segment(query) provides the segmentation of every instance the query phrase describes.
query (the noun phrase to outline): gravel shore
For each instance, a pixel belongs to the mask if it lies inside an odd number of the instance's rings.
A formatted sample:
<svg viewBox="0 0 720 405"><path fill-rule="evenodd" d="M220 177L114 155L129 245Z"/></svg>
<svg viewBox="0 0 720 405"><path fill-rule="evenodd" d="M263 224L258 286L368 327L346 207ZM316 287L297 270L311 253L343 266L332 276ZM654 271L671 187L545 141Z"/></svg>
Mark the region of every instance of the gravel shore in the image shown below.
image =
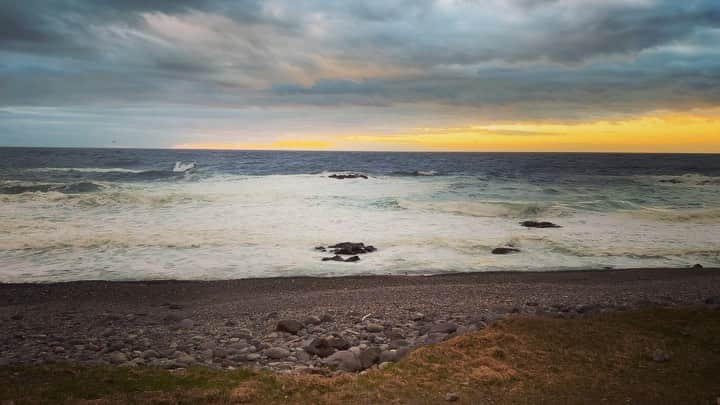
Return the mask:
<svg viewBox="0 0 720 405"><path fill-rule="evenodd" d="M59 362L176 368L203 366L215 368L260 367L283 371L323 373L331 369L358 371L397 360L416 346L436 342L483 327L494 320L513 314L562 317L588 316L607 311L626 310L648 305L720 305L720 269L630 269L594 271L467 273L423 277L397 276L373 276L330 278L288 278L209 281L76 282L52 284L0 284L0 364L39 364Z"/></svg>

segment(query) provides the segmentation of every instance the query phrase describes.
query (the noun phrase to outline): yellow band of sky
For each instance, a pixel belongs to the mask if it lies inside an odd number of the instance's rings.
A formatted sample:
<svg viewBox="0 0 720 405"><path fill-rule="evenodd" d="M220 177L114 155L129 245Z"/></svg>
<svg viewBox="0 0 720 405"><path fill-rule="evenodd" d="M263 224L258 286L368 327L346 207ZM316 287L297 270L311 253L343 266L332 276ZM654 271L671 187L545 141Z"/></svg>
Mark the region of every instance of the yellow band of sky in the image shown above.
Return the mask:
<svg viewBox="0 0 720 405"><path fill-rule="evenodd" d="M462 151L625 152L679 152L720 153L720 108L679 113L655 113L634 118L612 121L603 120L574 123L516 122L448 128L417 128L392 134L350 132L343 134L306 134L289 137L279 137L266 143L244 143L240 134L237 143L212 143L212 135L199 135L202 141L174 146L178 148L195 149L359 150Z"/></svg>

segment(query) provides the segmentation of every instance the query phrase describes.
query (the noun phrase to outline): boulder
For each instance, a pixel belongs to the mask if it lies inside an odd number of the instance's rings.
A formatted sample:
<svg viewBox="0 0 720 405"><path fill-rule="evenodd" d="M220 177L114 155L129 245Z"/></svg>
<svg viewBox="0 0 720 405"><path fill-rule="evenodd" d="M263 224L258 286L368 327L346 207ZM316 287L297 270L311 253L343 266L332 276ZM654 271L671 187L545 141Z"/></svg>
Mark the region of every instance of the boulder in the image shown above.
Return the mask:
<svg viewBox="0 0 720 405"><path fill-rule="evenodd" d="M341 256L337 255L330 257L324 257L320 260L325 261L345 261Z"/></svg>
<svg viewBox="0 0 720 405"><path fill-rule="evenodd" d="M280 347L271 347L265 351L266 356L271 359L281 359L290 356L290 351L284 348Z"/></svg>
<svg viewBox="0 0 720 405"><path fill-rule="evenodd" d="M349 349L351 345L350 344L346 339L341 336L334 336L328 339L328 344L332 347L339 350L345 350Z"/></svg>
<svg viewBox="0 0 720 405"><path fill-rule="evenodd" d="M330 340L323 338L316 338L308 345L304 349L307 353L318 356L322 358L328 357L333 354L336 350L336 348L332 346Z"/></svg>
<svg viewBox="0 0 720 405"><path fill-rule="evenodd" d="M189 329L193 328L194 324L194 320L193 322L192 320L187 318L182 320L178 323L178 327L182 328L183 329Z"/></svg>
<svg viewBox="0 0 720 405"><path fill-rule="evenodd" d="M374 323L370 323L365 326L365 330L368 332L373 333L378 333L383 331L384 329L384 327L382 325Z"/></svg>
<svg viewBox="0 0 720 405"><path fill-rule="evenodd" d="M370 347L361 351L358 357L360 361L362 369L366 369L378 363L380 359L381 351L378 347Z"/></svg>
<svg viewBox="0 0 720 405"><path fill-rule="evenodd" d="M344 260L346 262L356 262L360 260L359 256L352 256Z"/></svg>
<svg viewBox="0 0 720 405"><path fill-rule="evenodd" d="M310 315L304 319L304 323L307 325L318 325L322 323L322 322L321 318L313 315Z"/></svg>
<svg viewBox="0 0 720 405"><path fill-rule="evenodd" d="M297 335L299 331L303 329L304 325L300 322L296 320L283 320L279 322L276 327L276 330L293 334Z"/></svg>
<svg viewBox="0 0 720 405"><path fill-rule="evenodd" d="M343 371L354 372L360 371L362 367L360 360L356 354L349 350L342 350L344 351L339 351L328 357L325 362L329 366Z"/></svg>

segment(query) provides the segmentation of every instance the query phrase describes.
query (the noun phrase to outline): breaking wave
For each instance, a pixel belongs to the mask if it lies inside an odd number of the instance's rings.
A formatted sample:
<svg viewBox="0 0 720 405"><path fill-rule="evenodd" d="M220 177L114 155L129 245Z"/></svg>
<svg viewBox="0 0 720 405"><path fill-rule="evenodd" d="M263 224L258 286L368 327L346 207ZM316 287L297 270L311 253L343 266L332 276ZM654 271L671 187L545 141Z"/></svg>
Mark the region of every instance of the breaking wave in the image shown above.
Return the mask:
<svg viewBox="0 0 720 405"><path fill-rule="evenodd" d="M90 193L98 191L102 189L102 186L91 182L81 182L65 184L30 184L14 182L5 182L0 185L0 194L11 195L29 193L46 193L55 192L65 194L71 194Z"/></svg>

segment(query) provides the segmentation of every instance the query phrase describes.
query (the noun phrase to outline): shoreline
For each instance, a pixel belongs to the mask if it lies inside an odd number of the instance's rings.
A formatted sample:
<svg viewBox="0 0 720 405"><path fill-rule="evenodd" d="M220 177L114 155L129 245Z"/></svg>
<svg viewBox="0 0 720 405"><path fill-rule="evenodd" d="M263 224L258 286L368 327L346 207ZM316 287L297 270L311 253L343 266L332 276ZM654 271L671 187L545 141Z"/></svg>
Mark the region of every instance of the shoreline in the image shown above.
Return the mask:
<svg viewBox="0 0 720 405"><path fill-rule="evenodd" d="M578 268L555 270L542 269L520 270L457 271L434 273L376 274L371 273L342 275L322 276L305 275L262 277L194 279L161 278L145 279L88 279L63 281L11 282L0 282L0 286L40 286L94 283L114 283L119 284L126 283L130 284L135 283L139 284L146 283L206 283L279 281L286 280L291 282L305 280L340 280L383 279L387 280L396 279L419 279L428 278L433 279L459 277L472 277L481 275L494 276L519 274L528 275L562 275L588 273L646 272L665 271L720 271L720 267L702 267L698 269L691 266L684 267L639 267L617 268L592 268L588 269Z"/></svg>
<svg viewBox="0 0 720 405"><path fill-rule="evenodd" d="M398 360L415 348L483 328L495 320L517 315L568 318L654 306L720 305L720 269L656 268L650 269L574 270L542 272L481 272L418 276L289 277L204 281L180 280L116 281L85 281L33 284L0 284L0 318L5 326L0 332L0 364L31 364L68 363L175 368L198 366L228 369L246 367L298 372L336 369L358 371Z"/></svg>

